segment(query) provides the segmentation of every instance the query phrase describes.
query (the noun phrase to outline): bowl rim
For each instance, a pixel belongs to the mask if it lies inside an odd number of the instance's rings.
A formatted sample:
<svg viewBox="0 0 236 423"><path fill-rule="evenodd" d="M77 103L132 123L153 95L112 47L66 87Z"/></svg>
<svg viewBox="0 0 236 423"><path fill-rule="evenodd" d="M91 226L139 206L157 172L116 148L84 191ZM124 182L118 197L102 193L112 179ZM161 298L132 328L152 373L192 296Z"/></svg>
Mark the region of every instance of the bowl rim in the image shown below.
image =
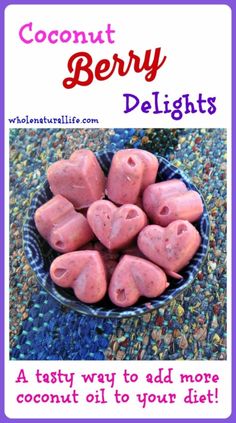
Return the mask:
<svg viewBox="0 0 236 423"><path fill-rule="evenodd" d="M114 306L114 308L105 310L105 307L95 304L86 304L75 298L73 301L67 300L58 290L58 288L54 282L50 279L51 284L43 283L36 270L33 268L27 253L27 243L25 239L27 236L27 223L30 217L29 214L33 202L37 195L48 187L50 187L46 179L40 184L36 192L32 197L25 217L23 222L22 237L23 248L25 256L33 274L38 282L39 286L47 292L59 303L70 310L74 310L80 314L92 317L103 318L121 319L125 318L137 318L142 315L152 312L168 305L172 301L176 299L179 295L183 294L186 289L189 288L196 278L198 273L202 268L206 261L209 249L209 245L211 229L209 214L204 196L201 192L181 168L177 167L164 157L159 155L156 153L150 153L156 156L159 161L168 165L168 168L174 168L174 171L178 173L181 179L184 179L193 189L199 193L204 205L204 214L207 220L207 242L205 245L205 251L195 275L189 278L180 286L173 289L178 291L171 294L161 302L158 302L152 306L152 301L158 300L159 297L153 298L145 298L145 302L139 305L138 304L125 308ZM114 155L119 149L98 150L95 154L97 158L105 154L106 156L110 154ZM166 180L177 178L170 178Z"/></svg>

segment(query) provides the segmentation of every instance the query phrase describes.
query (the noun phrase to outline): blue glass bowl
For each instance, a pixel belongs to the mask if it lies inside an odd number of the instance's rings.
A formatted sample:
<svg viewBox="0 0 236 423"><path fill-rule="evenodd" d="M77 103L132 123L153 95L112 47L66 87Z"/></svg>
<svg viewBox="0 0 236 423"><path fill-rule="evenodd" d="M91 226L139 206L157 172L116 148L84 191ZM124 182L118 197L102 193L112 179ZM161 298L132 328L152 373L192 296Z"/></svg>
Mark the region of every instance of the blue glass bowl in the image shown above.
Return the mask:
<svg viewBox="0 0 236 423"><path fill-rule="evenodd" d="M36 209L50 199L52 196L47 180L35 195L32 200L23 228L23 238L24 250L29 263L37 278L41 286L47 290L55 299L65 306L84 314L98 317L121 318L134 317L166 305L170 301L191 285L200 269L202 265L208 249L209 233L210 224L208 214L204 200L201 194L195 186L182 171L174 166L164 158L156 155L159 161L158 181L173 179L174 178L182 180L188 188L199 192L204 204L204 212L200 219L195 225L201 235L202 241L200 246L196 254L188 265L181 271L182 279L176 280L168 278L170 285L166 291L159 298L151 299L141 298L136 305L123 309L113 305L107 297L100 302L92 305L83 303L74 296L72 289L65 289L57 286L51 279L49 273L50 264L59 254L54 251L40 235L35 227L34 216ZM97 152L96 155L105 174L108 172L114 151Z"/></svg>

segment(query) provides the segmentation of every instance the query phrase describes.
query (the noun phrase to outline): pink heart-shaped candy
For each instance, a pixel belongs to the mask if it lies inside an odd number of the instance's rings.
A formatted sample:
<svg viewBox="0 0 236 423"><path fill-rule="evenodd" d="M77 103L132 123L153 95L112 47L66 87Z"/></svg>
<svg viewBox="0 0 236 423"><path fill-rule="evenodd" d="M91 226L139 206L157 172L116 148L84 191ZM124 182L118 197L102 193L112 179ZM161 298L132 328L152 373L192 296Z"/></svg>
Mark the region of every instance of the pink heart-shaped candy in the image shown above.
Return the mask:
<svg viewBox="0 0 236 423"><path fill-rule="evenodd" d="M145 259L132 256L126 255L122 257L113 274L109 287L109 297L114 304L120 307L127 307L136 303L140 296L151 298L157 297L162 294L169 285L164 271L154 264Z"/></svg>
<svg viewBox="0 0 236 423"><path fill-rule="evenodd" d="M94 153L89 150L83 149L80 150L76 150L71 156L69 160L59 160L50 166L47 171L47 176L51 191L54 195L59 194L63 195L66 198L73 204L76 209L86 208L94 201L104 197L105 187L105 177Z"/></svg>
<svg viewBox="0 0 236 423"><path fill-rule="evenodd" d="M137 206L130 204L124 205L118 208L111 202L107 200L98 200L91 205L88 210L87 215L88 222L94 233L101 243L111 250L122 248L128 245L143 228L147 223L147 218L144 212Z"/></svg>
<svg viewBox="0 0 236 423"><path fill-rule="evenodd" d="M156 211L160 206L163 201L164 200L170 197L176 197L186 192L187 192L187 188L183 181L177 179L168 180L149 185L145 190L143 194L142 203L143 201L143 207L149 218L155 223L158 223L155 221L156 215Z"/></svg>
<svg viewBox="0 0 236 423"><path fill-rule="evenodd" d="M182 220L176 220L168 225L166 228L156 225L148 225L141 231L138 237L138 246L141 252L149 259L163 268L167 274L175 278L181 278L181 276L176 273L188 264L197 251L201 243L201 238L199 233L195 227L190 222Z"/></svg>
<svg viewBox="0 0 236 423"><path fill-rule="evenodd" d="M64 288L72 288L76 297L80 300L86 303L94 303L100 301L105 295L107 286L106 277L106 273L103 261L100 255L97 251L78 251L65 254L58 257L52 262L50 269L50 275L53 281L58 285Z"/></svg>
<svg viewBox="0 0 236 423"><path fill-rule="evenodd" d="M111 200L118 204L128 204L130 203L135 204L139 201L139 197L147 186L155 182L159 164L157 158L149 152L137 149L127 149L116 152L113 158L109 172L107 182L107 194L110 200Z"/></svg>
<svg viewBox="0 0 236 423"><path fill-rule="evenodd" d="M119 252L115 251L110 251L102 244L99 241L93 242L88 243L79 249L82 250L94 250L99 252L102 258L105 268L107 277L107 281L109 281L110 280L114 270L118 263L120 255Z"/></svg>
<svg viewBox="0 0 236 423"><path fill-rule="evenodd" d="M152 221L157 224L162 226L166 226L175 220L187 220L190 222L194 222L199 219L203 212L203 203L198 192L192 190L188 190L185 184L181 180L173 179L148 186L144 192L143 197L143 206L145 211Z"/></svg>

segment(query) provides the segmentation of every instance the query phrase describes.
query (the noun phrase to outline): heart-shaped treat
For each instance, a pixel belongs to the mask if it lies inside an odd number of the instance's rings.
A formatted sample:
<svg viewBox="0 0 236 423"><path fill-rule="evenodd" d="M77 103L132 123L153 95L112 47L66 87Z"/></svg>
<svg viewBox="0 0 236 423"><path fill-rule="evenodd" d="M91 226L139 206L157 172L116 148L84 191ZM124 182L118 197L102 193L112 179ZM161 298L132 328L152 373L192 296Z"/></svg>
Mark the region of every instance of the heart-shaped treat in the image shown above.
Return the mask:
<svg viewBox="0 0 236 423"><path fill-rule="evenodd" d="M200 196L196 191L188 190L185 184L181 180L173 179L148 186L144 192L143 197L143 207L150 219L155 223L162 226L166 226L175 220L188 220L189 222L193 222L199 219L203 212L203 204Z"/></svg>
<svg viewBox="0 0 236 423"><path fill-rule="evenodd" d="M200 196L197 191L190 190L186 192L175 197L169 197L162 201L159 207L155 211L155 223L156 223L162 226L166 226L175 220L187 220L190 222L194 222L198 220L201 216L203 212L203 204Z"/></svg>
<svg viewBox="0 0 236 423"><path fill-rule="evenodd" d="M76 209L86 208L94 201L104 197L105 187L105 177L95 155L90 150L82 149L74 152L71 156L69 160L61 160L56 162L49 167L47 171L47 176L51 191L55 195L60 194L72 202L72 203Z"/></svg>
<svg viewBox="0 0 236 423"><path fill-rule="evenodd" d="M86 218L81 213L76 212L72 204L67 199L60 195L57 195L41 206L36 210L34 218L36 227L43 238L46 239L50 246L55 250L61 253L71 252L77 249L95 237L90 227Z"/></svg>
<svg viewBox="0 0 236 423"><path fill-rule="evenodd" d="M169 285L164 271L154 264L142 258L126 255L122 257L113 274L109 287L109 297L114 304L120 307L127 307L136 303L140 296L151 298L157 297L162 294Z"/></svg>
<svg viewBox="0 0 236 423"><path fill-rule="evenodd" d="M72 288L76 297L80 300L86 303L95 303L101 300L105 295L107 287L105 267L104 266L103 261L100 255L97 251L78 251L65 254L58 257L52 262L50 269L50 275L53 281L58 285L64 288Z"/></svg>
<svg viewBox="0 0 236 423"><path fill-rule="evenodd" d="M154 183L155 181L158 169L158 160L154 155L146 151L137 149L128 149L126 150L121 150L115 153L113 157L107 180L107 194L110 200L111 200L118 204L130 204L128 203L136 204L144 189L150 184Z"/></svg>
<svg viewBox="0 0 236 423"><path fill-rule="evenodd" d="M107 277L107 281L110 281L113 272L119 261L120 255L120 253L116 251L112 251L108 250L105 246L98 241L94 241L96 242L90 242L80 248L80 252L82 250L88 250L97 251L99 252L104 263L105 268Z"/></svg>
<svg viewBox="0 0 236 423"><path fill-rule="evenodd" d="M193 225L187 221L181 220L176 220L168 225L166 228L156 225L148 225L141 231L138 237L138 246L142 253L149 259L163 268L167 274L175 278L182 278L177 272L186 266L190 261L197 251L201 243L201 238L199 233Z"/></svg>
<svg viewBox="0 0 236 423"><path fill-rule="evenodd" d="M91 205L88 210L87 215L88 222L94 233L101 243L111 250L122 248L128 245L135 237L147 224L147 218L144 212L137 206L130 204L124 205L118 208L111 202L107 200L98 200Z"/></svg>
<svg viewBox="0 0 236 423"><path fill-rule="evenodd" d="M149 218L155 223L157 223L155 219L156 219L156 211L164 200L170 197L176 197L186 192L187 192L187 188L183 181L177 179L168 180L149 185L145 190L143 194L142 203L143 201L143 207Z"/></svg>

